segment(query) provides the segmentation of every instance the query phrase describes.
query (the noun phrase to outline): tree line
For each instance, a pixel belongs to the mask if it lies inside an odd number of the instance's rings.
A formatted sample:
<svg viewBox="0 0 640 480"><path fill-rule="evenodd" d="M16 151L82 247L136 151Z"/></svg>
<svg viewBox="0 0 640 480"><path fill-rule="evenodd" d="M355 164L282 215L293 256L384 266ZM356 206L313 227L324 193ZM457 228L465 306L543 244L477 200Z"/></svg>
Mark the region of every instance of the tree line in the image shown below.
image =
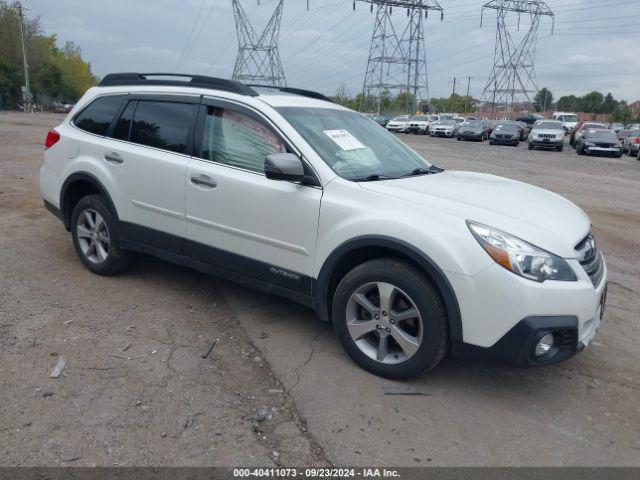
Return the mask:
<svg viewBox="0 0 640 480"><path fill-rule="evenodd" d="M67 42L61 49L57 45L56 35L46 35L41 26L39 18L25 19L25 27L26 47L31 88L36 103L49 104L54 100L77 101L87 89L97 83L97 79L92 73L90 64L83 59L80 48L72 42ZM20 15L17 5L8 3L4 0L0 0L0 109L14 109L23 99L22 89L25 82L20 27Z"/></svg>
<svg viewBox="0 0 640 480"><path fill-rule="evenodd" d="M554 102L554 96L548 88L542 87L534 97L532 107L535 112L562 111L610 115L610 121L628 123L635 121L640 123L640 115L635 119L625 100L616 100L610 92L605 95L600 92L594 91L580 97L573 95L563 96ZM413 113L421 106L415 107L413 94L404 92L395 96L384 90L379 101L380 106L378 111L378 99L371 96L365 96L362 92L352 97L344 86L340 86L332 100L349 108L364 112L379 112L388 114ZM429 111L440 112L472 113L477 111L480 103L477 99L453 93L450 97L433 98L423 104L423 108L429 107Z"/></svg>

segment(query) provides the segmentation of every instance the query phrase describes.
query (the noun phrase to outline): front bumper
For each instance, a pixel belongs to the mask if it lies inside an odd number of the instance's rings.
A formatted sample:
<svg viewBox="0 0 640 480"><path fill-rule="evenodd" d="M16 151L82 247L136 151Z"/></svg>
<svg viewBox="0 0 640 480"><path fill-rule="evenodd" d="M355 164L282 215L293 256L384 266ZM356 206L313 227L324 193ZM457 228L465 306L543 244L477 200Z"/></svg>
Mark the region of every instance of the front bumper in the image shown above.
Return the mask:
<svg viewBox="0 0 640 480"><path fill-rule="evenodd" d="M621 155L622 149L618 147L591 147L585 146L584 150L587 154L606 155Z"/></svg>
<svg viewBox="0 0 640 480"><path fill-rule="evenodd" d="M433 136L439 136L452 137L453 135L453 131L451 130L433 130Z"/></svg>
<svg viewBox="0 0 640 480"><path fill-rule="evenodd" d="M387 127L386 127L388 131L397 132L403 132L407 130L407 127L405 126L401 126L387 125Z"/></svg>
<svg viewBox="0 0 640 480"><path fill-rule="evenodd" d="M484 137L483 133L473 133L459 132L458 135L461 139L469 139L478 140Z"/></svg>
<svg viewBox="0 0 640 480"><path fill-rule="evenodd" d="M490 138L490 142L495 143L493 144L509 145L513 145L519 142L519 138L517 137L514 137L510 138Z"/></svg>
<svg viewBox="0 0 640 480"><path fill-rule="evenodd" d="M538 283L516 276L496 264L473 276L454 274L447 275L459 302L462 320L463 342L453 342L452 353L454 357L466 359L486 359L523 367L556 363L564 361L581 351L590 344L602 324L602 316L606 300L607 280L608 272L603 258L603 276L595 287L578 260L567 260L579 279L574 282L549 281ZM533 352L537 342L548 332L553 332L557 350L553 350L551 355L536 358Z"/></svg>
<svg viewBox="0 0 640 480"><path fill-rule="evenodd" d="M532 146L537 147L556 148L564 144L564 139L537 139L530 138L529 142Z"/></svg>

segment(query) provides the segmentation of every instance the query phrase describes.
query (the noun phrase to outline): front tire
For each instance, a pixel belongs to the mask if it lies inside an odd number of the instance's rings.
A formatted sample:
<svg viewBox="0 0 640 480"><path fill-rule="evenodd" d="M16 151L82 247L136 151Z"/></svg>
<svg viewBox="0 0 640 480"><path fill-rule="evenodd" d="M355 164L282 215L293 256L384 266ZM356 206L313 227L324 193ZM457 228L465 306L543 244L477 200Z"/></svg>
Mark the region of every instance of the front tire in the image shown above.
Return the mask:
<svg viewBox="0 0 640 480"><path fill-rule="evenodd" d="M382 258L365 262L348 273L339 284L333 299L332 314L334 328L339 339L348 354L358 365L372 373L389 379L404 379L414 377L435 367L447 353L449 346L449 330L445 307L436 287L422 272L408 263L390 258Z"/></svg>
<svg viewBox="0 0 640 480"><path fill-rule="evenodd" d="M121 249L120 244L120 238L119 225L116 214L110 209L103 196L99 195L90 195L80 199L73 211L71 219L71 230L73 245L82 262L91 272L101 275L113 275L123 270L130 264L131 254Z"/></svg>

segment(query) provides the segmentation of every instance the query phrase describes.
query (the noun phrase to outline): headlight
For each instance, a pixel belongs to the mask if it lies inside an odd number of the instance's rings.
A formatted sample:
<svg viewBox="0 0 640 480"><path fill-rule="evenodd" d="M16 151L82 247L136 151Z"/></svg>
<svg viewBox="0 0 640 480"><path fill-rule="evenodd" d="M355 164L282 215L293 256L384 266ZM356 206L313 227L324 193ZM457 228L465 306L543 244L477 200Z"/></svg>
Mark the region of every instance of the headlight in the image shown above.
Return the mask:
<svg viewBox="0 0 640 480"><path fill-rule="evenodd" d="M572 269L564 259L511 235L487 226L467 220L467 225L476 239L493 260L506 269L517 275L539 282L547 280L570 281L576 281L577 277Z"/></svg>

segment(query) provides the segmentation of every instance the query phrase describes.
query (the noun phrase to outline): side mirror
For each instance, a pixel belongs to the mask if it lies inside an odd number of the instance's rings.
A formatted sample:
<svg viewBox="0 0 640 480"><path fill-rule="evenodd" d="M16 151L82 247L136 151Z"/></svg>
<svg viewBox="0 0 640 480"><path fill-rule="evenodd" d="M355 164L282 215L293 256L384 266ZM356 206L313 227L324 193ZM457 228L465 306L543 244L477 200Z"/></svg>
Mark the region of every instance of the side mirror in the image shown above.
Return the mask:
<svg viewBox="0 0 640 480"><path fill-rule="evenodd" d="M278 153L276 154L272 154L266 157L264 165L265 173L268 179L285 181L300 182L304 179L304 170L302 162L297 156L291 153Z"/></svg>

